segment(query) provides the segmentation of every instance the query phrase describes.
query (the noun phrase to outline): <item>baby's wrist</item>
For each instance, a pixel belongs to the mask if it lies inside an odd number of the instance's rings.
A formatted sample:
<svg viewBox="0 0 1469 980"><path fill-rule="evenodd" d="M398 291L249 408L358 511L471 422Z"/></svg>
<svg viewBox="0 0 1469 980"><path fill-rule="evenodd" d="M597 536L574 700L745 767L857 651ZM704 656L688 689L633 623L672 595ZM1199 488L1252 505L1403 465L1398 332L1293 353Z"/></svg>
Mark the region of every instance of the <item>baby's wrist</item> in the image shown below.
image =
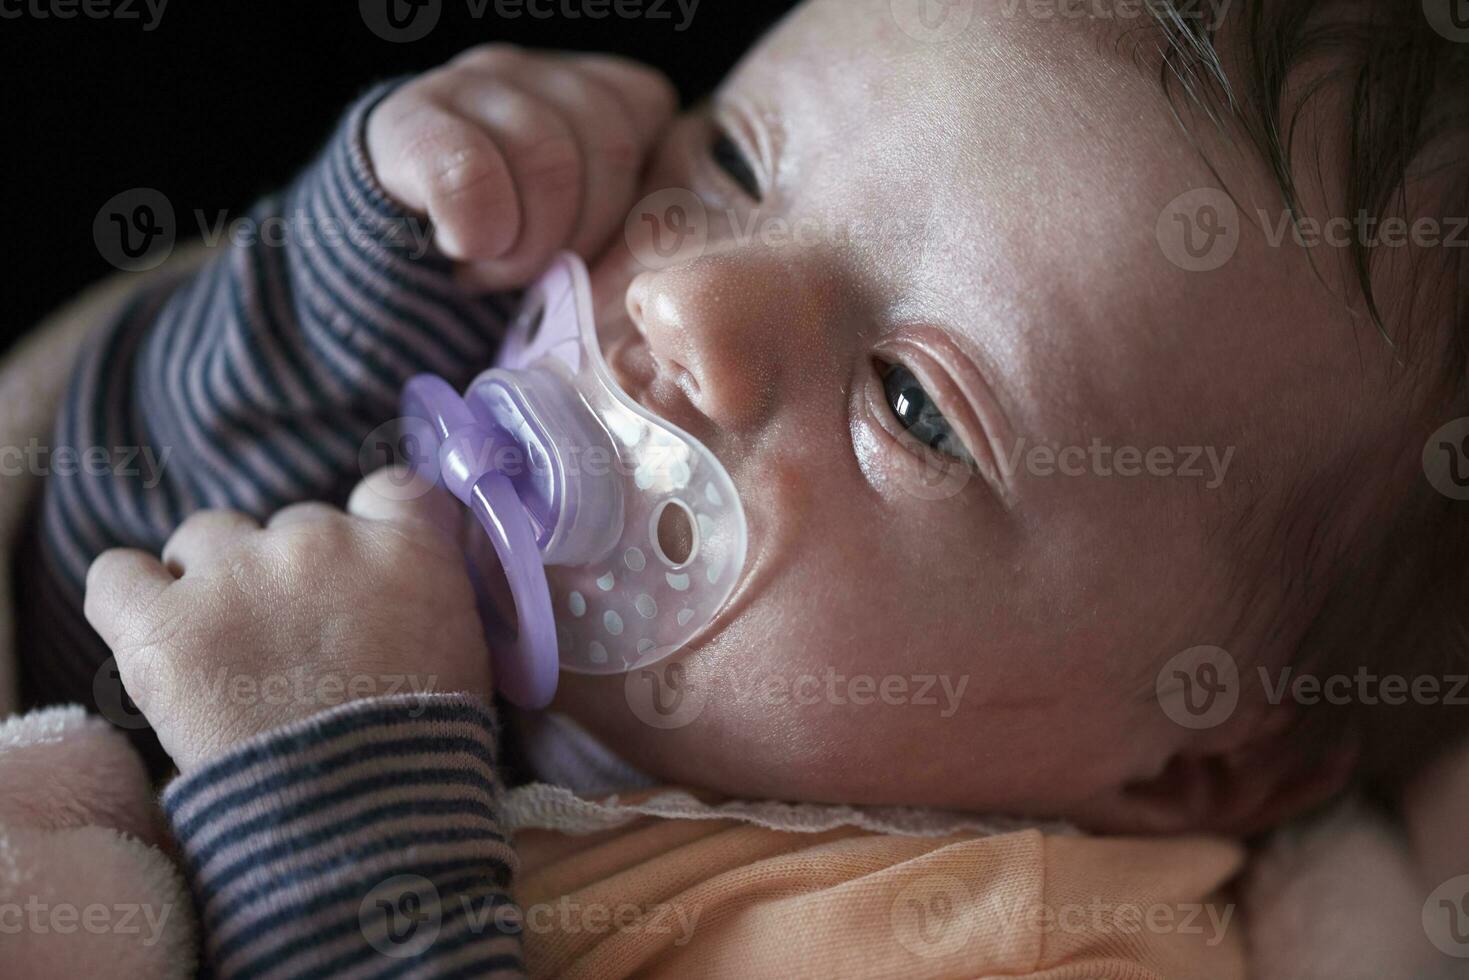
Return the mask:
<svg viewBox="0 0 1469 980"><path fill-rule="evenodd" d="M408 730L419 724L432 724L445 718L476 719L492 732L497 731L493 711L482 699L470 693L439 693L431 690L376 694L317 706L298 705L300 712L281 714L210 747L204 747L192 758L187 752L175 760L182 778L247 759L253 764L272 758L286 759L306 752L314 747L342 740L367 725L387 733L395 729Z"/></svg>

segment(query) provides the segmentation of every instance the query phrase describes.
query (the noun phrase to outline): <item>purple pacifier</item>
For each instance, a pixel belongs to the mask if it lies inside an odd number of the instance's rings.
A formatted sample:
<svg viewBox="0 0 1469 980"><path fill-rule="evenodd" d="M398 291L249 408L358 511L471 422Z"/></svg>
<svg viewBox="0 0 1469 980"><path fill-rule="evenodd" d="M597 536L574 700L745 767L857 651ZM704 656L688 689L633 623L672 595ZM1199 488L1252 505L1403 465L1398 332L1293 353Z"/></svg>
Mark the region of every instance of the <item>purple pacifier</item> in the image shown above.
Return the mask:
<svg viewBox="0 0 1469 980"><path fill-rule="evenodd" d="M400 401L407 428L424 441L405 440L415 473L434 478L472 511L496 551L514 601L518 631L500 637L496 613L481 591L498 690L513 703L526 708L543 708L554 696L559 669L595 674L619 674L670 656L708 626L733 591L744 566L749 534L738 491L717 457L685 432L651 413L622 391L603 357L593 315L588 272L580 259L566 252L528 292L494 367L474 380L463 397L438 376L418 376L408 383Z"/></svg>

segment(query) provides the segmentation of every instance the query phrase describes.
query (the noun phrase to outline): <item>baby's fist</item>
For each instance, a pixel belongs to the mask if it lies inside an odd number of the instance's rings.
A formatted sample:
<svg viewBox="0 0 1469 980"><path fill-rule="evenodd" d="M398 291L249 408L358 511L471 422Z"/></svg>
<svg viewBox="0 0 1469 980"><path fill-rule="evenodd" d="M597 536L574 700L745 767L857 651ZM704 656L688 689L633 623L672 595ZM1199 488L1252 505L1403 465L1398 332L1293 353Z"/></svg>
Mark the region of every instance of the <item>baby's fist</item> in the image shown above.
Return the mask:
<svg viewBox="0 0 1469 980"><path fill-rule="evenodd" d="M455 536L460 514L452 499L440 491L398 504L372 490L377 477L358 488L346 513L323 504L300 504L281 511L264 526L233 511L203 511L188 518L166 543L161 560L141 551L118 549L100 555L89 570L84 613L113 651L122 682L182 772L241 741L352 699L402 693L465 692L489 698L491 686L489 660L473 592Z"/></svg>
<svg viewBox="0 0 1469 980"><path fill-rule="evenodd" d="M634 201L644 161L677 107L672 85L654 69L613 56L560 53L531 53L506 45L486 45L471 50L396 90L373 111L366 130L367 150L381 185L401 204L432 219L439 248L450 257L471 264L473 281L489 289L524 287L563 248L591 259L621 224Z"/></svg>

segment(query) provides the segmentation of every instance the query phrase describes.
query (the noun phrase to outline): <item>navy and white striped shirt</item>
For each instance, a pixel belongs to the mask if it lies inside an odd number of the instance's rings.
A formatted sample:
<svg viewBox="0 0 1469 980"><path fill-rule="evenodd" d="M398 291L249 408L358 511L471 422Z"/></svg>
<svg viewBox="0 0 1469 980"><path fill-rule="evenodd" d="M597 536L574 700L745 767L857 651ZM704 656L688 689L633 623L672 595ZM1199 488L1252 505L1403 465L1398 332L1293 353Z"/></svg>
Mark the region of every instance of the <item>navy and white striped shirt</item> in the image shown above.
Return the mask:
<svg viewBox="0 0 1469 980"><path fill-rule="evenodd" d="M366 436L395 416L403 382L426 370L463 386L491 360L505 320L501 304L457 289L449 259L423 245L429 230L387 198L373 175L364 148L365 117L390 88L385 86L357 103L321 156L288 190L251 211L254 226L278 231L223 246L198 273L139 292L80 358L57 425L56 446L150 449L138 458L163 463L122 472L86 472L49 478L26 572L24 667L32 700L90 703L110 653L81 616L85 577L92 558L112 546L158 550L181 521L198 508L229 507L263 518L290 502L341 498L362 475L359 454ZM165 800L197 899L206 943L206 971L225 977L472 976L522 972L514 908L507 896L516 858L497 821L494 724L488 709L466 696L358 701L238 748L173 784ZM431 920L436 935L421 949L399 940Z"/></svg>

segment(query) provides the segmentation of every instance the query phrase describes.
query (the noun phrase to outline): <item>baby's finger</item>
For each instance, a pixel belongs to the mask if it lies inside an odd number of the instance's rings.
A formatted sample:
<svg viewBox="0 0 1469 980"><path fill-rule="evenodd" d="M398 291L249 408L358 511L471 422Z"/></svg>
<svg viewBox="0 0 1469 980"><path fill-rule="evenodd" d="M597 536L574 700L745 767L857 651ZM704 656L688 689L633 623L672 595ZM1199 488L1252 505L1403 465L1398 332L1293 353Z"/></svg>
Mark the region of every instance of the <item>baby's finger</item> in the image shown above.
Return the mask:
<svg viewBox="0 0 1469 980"><path fill-rule="evenodd" d="M207 510L197 512L186 519L174 532L165 545L162 554L163 565L175 576L183 577L191 566L200 564L227 548L238 539L259 529L259 524L255 519L237 511L225 510Z"/></svg>
<svg viewBox="0 0 1469 980"><path fill-rule="evenodd" d="M353 490L347 505L348 512L363 519L385 521L420 521L439 529L452 541L457 541L464 514L463 508L455 498L444 489L425 483L419 493L404 494L402 469L386 468L371 474Z"/></svg>
<svg viewBox="0 0 1469 980"><path fill-rule="evenodd" d="M579 71L595 79L605 91L621 102L644 148L650 148L676 114L679 102L677 91L669 79L651 66L613 55L572 53L565 57Z"/></svg>
<svg viewBox="0 0 1469 980"><path fill-rule="evenodd" d="M86 579L83 615L108 646L116 650L133 622L148 609L167 588L175 582L175 578L156 557L140 550L119 548L105 551L92 562Z"/></svg>
<svg viewBox="0 0 1469 980"><path fill-rule="evenodd" d="M273 530L298 525L324 523L343 517L343 512L337 508L321 502L307 502L291 505L277 512L268 520L266 527Z"/></svg>
<svg viewBox="0 0 1469 980"><path fill-rule="evenodd" d="M595 255L614 229L620 227L637 189L648 144L640 136L639 125L613 87L592 72L579 71L571 61L539 61L528 65L517 81L558 110L568 122L577 141L580 157L584 162L579 212L568 242L564 244L588 259Z"/></svg>
<svg viewBox="0 0 1469 980"><path fill-rule="evenodd" d="M436 245L448 256L463 261L493 259L503 256L521 237L522 214L510 169L499 147L477 124L424 96L398 106L382 108L390 115L373 123L372 154L383 188L408 209L427 214L434 224Z"/></svg>
<svg viewBox="0 0 1469 980"><path fill-rule="evenodd" d="M521 287L533 279L570 239L580 213L585 164L575 132L558 107L538 96L487 76L482 84L464 86L451 96L461 113L480 124L497 145L509 169L520 214L519 236L509 251L491 260L474 263L476 282L490 290Z"/></svg>

